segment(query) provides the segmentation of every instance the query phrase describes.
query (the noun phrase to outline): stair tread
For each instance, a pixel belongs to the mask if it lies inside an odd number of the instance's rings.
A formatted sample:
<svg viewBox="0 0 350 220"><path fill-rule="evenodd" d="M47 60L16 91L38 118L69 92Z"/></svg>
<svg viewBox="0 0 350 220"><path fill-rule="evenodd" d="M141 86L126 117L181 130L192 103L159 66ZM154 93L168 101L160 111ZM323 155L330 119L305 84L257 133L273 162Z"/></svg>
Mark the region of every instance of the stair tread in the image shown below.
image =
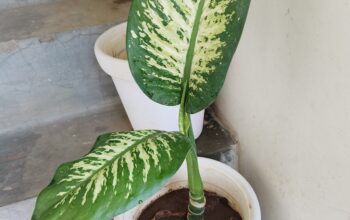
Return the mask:
<svg viewBox="0 0 350 220"><path fill-rule="evenodd" d="M53 2L56 1L60 1L58 0L0 0L0 10L4 9L17 8L32 5L36 5L40 4Z"/></svg>
<svg viewBox="0 0 350 220"><path fill-rule="evenodd" d="M122 104L117 104L108 108L102 108L93 113L84 115L79 115L69 118L62 118L54 122L40 126L19 130L9 134L0 134L0 173L0 207L15 202L35 196L49 183L56 169L60 164L77 159L89 152L97 137L102 134L114 131L119 131L130 130L131 126L123 108ZM4 219L1 215L1 208L0 211L0 219ZM14 219L25 219L23 218L11 218Z"/></svg>
<svg viewBox="0 0 350 220"><path fill-rule="evenodd" d="M87 27L91 26L95 26L103 24L118 23L127 19L130 4L130 0L106 0L102 1L90 0L62 0L36 5L32 5L16 8L0 10L0 38L0 42L4 42L12 40L19 40L36 37L39 38L44 38L53 34Z"/></svg>

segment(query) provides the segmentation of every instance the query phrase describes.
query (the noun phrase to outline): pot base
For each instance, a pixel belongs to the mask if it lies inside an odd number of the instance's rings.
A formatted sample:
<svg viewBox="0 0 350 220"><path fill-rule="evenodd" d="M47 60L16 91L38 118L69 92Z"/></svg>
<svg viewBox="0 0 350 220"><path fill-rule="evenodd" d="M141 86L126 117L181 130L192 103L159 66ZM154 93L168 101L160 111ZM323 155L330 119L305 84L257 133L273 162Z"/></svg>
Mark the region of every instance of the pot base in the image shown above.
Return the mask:
<svg viewBox="0 0 350 220"><path fill-rule="evenodd" d="M137 220L186 220L189 197L189 193L188 189L180 189L178 190L172 191L164 195L156 200L147 207L145 209ZM227 199L219 196L215 193L205 191L206 203L206 207L204 215L204 219L209 220L242 220L240 214L229 206L229 203Z"/></svg>

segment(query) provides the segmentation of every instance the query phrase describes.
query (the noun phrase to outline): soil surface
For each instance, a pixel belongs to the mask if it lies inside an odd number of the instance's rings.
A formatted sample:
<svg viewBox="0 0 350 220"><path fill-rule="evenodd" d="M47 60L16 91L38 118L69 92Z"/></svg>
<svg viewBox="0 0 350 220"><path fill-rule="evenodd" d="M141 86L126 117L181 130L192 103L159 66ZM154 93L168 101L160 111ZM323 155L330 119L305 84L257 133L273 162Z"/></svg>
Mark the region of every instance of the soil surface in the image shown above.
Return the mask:
<svg viewBox="0 0 350 220"><path fill-rule="evenodd" d="M138 220L186 220L188 203L189 197L189 193L188 189L181 189L170 192L161 197L146 208L141 215ZM227 199L221 197L214 193L209 192L205 192L206 200L206 209L204 215L204 220L242 220L241 216L234 210L229 206Z"/></svg>

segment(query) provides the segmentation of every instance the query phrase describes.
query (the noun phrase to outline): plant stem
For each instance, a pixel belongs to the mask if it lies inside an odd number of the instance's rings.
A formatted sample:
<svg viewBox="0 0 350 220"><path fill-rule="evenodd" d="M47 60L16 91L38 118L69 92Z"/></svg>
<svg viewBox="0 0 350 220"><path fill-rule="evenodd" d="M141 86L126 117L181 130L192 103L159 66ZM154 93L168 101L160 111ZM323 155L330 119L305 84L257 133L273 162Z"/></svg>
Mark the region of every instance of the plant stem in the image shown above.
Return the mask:
<svg viewBox="0 0 350 220"><path fill-rule="evenodd" d="M189 153L186 158L187 164L188 178L188 182L190 193L190 200L188 210L188 219L191 220L202 220L205 209L205 200L202 180L199 171L198 165L197 154L195 149L191 149Z"/></svg>
<svg viewBox="0 0 350 220"><path fill-rule="evenodd" d="M182 88L181 94L182 94L180 106L179 118L179 122L180 132L188 137L191 141L192 147L188 154L186 158L187 163L188 179L188 185L190 193L190 198L188 210L188 220L204 220L203 216L205 208L205 199L203 187L203 183L200 175L198 163L197 153L195 141L191 124L190 114L186 112L186 108L188 100L188 94L191 71L196 41L199 29L200 21L204 6L206 0L200 0L196 14L194 24L193 30L191 35L190 44L186 57L186 64L184 70L184 75L182 81Z"/></svg>
<svg viewBox="0 0 350 220"><path fill-rule="evenodd" d="M188 179L188 185L190 193L190 198L188 210L188 217L187 215L188 220L202 220L205 208L205 199L203 185L199 170L197 154L196 146L192 128L191 124L190 115L184 110L184 106L182 104L180 107L179 121L180 127L180 132L187 136L191 141L192 147L188 154L186 158L187 163Z"/></svg>

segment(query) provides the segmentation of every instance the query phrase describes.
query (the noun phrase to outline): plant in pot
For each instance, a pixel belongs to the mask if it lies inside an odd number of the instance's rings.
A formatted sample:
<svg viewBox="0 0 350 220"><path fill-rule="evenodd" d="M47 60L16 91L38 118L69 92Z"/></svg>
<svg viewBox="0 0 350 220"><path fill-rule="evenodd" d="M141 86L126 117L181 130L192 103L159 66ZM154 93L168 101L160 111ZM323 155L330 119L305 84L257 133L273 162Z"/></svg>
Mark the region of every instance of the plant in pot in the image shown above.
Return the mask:
<svg viewBox="0 0 350 220"><path fill-rule="evenodd" d="M118 215L123 219L138 218L135 211L130 215L122 215L126 212L154 195L166 185L179 169L187 171L189 195L187 218L191 220L204 219L206 198L205 199L203 182L201 176L211 173L216 180L207 181L209 189L218 180L222 185L218 189L237 187L232 191L247 190L249 195L236 193L241 198L235 198L237 203L250 195L252 202L247 201L246 207L236 207L244 219L260 220L260 212L255 195L249 187L244 188L247 184L242 177L222 165L218 165L219 169L214 169L215 163L199 159L205 169L199 167L196 146L191 125L190 114L203 110L213 102L222 86L231 60L240 38L249 6L250 0L134 0L129 14L127 32L127 49L130 68L136 81L144 93L151 99L163 105L180 105L179 116L179 132L167 132L152 130L147 130L109 133L99 136L90 153L78 160L61 165L56 172L52 181L39 195L32 219L38 220L61 219L109 219ZM256 209L252 215L251 209ZM185 160L185 165L181 166Z"/></svg>

